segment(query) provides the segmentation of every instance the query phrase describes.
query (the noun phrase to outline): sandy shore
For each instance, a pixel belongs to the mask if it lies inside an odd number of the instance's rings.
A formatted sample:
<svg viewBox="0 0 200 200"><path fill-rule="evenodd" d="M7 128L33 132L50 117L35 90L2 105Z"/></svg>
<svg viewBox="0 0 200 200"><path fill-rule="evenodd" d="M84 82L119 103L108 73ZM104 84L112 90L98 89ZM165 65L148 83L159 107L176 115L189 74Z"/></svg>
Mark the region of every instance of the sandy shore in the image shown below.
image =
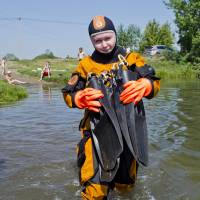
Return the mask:
<svg viewBox="0 0 200 200"><path fill-rule="evenodd" d="M47 84L51 84L50 82L42 81L38 80L41 78L39 76L38 79L34 77L29 76L24 74L22 74L16 71L18 70L14 69L10 69L8 70L12 72L12 78L15 79L25 82L28 84L39 84L43 83ZM0 79L5 79L5 78L4 76L0 74Z"/></svg>

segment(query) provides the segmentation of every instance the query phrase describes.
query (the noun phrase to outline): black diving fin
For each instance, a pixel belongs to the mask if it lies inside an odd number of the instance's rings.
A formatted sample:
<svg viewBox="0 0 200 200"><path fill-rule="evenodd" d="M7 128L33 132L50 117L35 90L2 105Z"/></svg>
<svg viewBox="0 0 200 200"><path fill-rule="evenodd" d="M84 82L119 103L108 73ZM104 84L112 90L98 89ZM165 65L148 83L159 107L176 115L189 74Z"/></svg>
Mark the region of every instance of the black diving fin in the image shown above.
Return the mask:
<svg viewBox="0 0 200 200"><path fill-rule="evenodd" d="M91 87L96 89L100 89L105 96L99 100L103 107L100 109L100 113L91 112L90 119L93 125L92 130L92 136L94 145L101 165L100 169L101 179L103 181L112 181L116 173L119 166L119 157L123 150L123 141L120 128L117 117L112 104L112 91L108 91L109 89L104 84L102 79L98 77L93 75L89 79L88 87Z"/></svg>
<svg viewBox="0 0 200 200"><path fill-rule="evenodd" d="M92 132L92 136L93 142L97 156L99 161L100 177L101 181L105 181L109 182L112 181L116 174L119 167L120 161L120 156L124 149L125 142L133 156L137 162L147 167L148 161L148 141L147 128L144 107L142 100L136 105L133 103L127 104L125 105L120 102L120 95L123 90L123 84L131 80L137 80L137 74L131 70L128 69L128 65L126 70L122 69L122 64L119 64L117 67L106 74L101 73L101 77L94 74L89 76L88 81L87 87L90 87L101 90L104 95L104 97L99 100L102 105L100 109L100 113L90 112L90 119ZM104 77L111 75L108 79ZM108 80L107 82L104 80Z"/></svg>
<svg viewBox="0 0 200 200"><path fill-rule="evenodd" d="M119 101L119 97L116 95L120 94L123 89L123 84L131 80L136 80L137 76L135 72L128 70L123 70L121 66L120 65L118 69L116 72L118 81L116 94L115 98L115 102L116 106L115 105L117 115L122 132L122 134L132 154L137 162L143 164L141 165L147 166L148 164L148 141L147 128L145 115L144 106L142 100L136 105L133 103L128 104L124 105L120 102ZM125 119L126 120L121 120L121 119Z"/></svg>
<svg viewBox="0 0 200 200"><path fill-rule="evenodd" d="M115 73L116 73L116 75L117 87L114 88L114 92L115 106L115 110L118 120L121 130L122 134L127 145L132 154L137 161L137 152L135 148L136 146L136 141L137 140L133 139L137 137L132 135L135 134L135 118L134 120L135 115L132 116L132 120L131 123L129 119L127 119L127 111L130 111L131 113L132 106L122 104L120 101L120 94L123 90L123 86L125 78L126 79L134 79L134 76L133 77L129 77L130 75L135 75L128 72L130 71L126 70L126 71L119 68ZM131 128L132 130L130 135L130 122L131 124Z"/></svg>

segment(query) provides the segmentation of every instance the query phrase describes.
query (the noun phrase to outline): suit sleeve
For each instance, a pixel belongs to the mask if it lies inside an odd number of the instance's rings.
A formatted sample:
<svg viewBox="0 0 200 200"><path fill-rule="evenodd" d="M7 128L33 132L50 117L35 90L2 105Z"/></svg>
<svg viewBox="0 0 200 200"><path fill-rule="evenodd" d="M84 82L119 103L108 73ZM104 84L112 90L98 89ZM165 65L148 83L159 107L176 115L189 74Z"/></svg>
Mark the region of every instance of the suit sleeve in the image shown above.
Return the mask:
<svg viewBox="0 0 200 200"><path fill-rule="evenodd" d="M150 99L157 95L158 91L159 93L160 87L160 78L156 76L156 72L155 72L154 68L149 65L145 64L144 66L140 67L134 66L135 70L136 74L137 72L138 79L141 78L146 78L150 80L152 85L152 90L151 92L146 98Z"/></svg>
<svg viewBox="0 0 200 200"><path fill-rule="evenodd" d="M72 108L76 107L75 102L74 104L74 99L76 92L85 88L86 81L85 79L81 77L79 73L73 73L71 77L71 78L66 85L62 90L63 96L65 102L68 106L68 107Z"/></svg>
<svg viewBox="0 0 200 200"><path fill-rule="evenodd" d="M140 54L136 53L131 53L127 55L127 60L130 67L128 68L131 70L137 73L137 78L146 78L150 80L152 85L152 90L150 94L145 98L147 98L151 99L152 98L159 92L160 88L160 78L156 76L156 74L154 68L149 65L145 64L145 60L144 59Z"/></svg>

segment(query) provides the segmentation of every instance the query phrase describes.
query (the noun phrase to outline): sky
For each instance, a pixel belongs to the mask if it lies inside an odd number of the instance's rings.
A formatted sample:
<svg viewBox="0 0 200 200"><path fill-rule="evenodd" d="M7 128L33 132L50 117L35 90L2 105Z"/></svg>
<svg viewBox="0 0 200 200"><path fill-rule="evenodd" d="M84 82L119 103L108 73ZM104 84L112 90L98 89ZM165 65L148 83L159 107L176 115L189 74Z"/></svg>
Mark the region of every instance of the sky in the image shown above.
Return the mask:
<svg viewBox="0 0 200 200"><path fill-rule="evenodd" d="M148 22L154 19L161 24L168 22L171 26L171 30L175 33L176 29L174 22L174 13L164 5L163 0L125 0L121 1L113 0L101 0L97 1L93 0L16 0L0 0L0 57L4 56L8 53L12 53L21 59L31 59L40 54L45 53L46 49L48 49L53 52L55 56L62 57L69 55L74 57L77 56L78 48L82 46L87 54L91 54L94 50L88 35L88 26L92 18L97 15L103 15L108 17L114 22L116 29L121 23L126 27L131 24L138 26L143 31Z"/></svg>

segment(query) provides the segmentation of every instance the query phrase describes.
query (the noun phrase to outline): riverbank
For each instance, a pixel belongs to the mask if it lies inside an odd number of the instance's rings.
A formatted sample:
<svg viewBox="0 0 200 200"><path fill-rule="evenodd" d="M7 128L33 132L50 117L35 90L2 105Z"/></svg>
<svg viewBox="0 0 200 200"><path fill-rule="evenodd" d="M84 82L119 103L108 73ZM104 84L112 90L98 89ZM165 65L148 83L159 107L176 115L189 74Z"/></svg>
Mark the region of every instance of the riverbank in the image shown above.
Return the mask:
<svg viewBox="0 0 200 200"><path fill-rule="evenodd" d="M28 93L24 87L13 85L11 85L6 82L2 80L0 80L0 106L8 104L15 103L15 102L27 97L28 95Z"/></svg>
<svg viewBox="0 0 200 200"><path fill-rule="evenodd" d="M191 63L187 63L181 62L178 63L174 61L167 60L162 57L155 57L153 58L146 58L147 63L152 66L153 66L156 71L157 76L161 78L162 80L177 79L185 79L194 80L199 78L200 76L200 65L192 65Z"/></svg>
<svg viewBox="0 0 200 200"><path fill-rule="evenodd" d="M74 59L67 59L69 60L59 58L55 59L39 59L27 60L13 61L9 61L8 64L8 68L12 70L16 70L16 73L20 74L22 77L27 76L34 79L35 81L40 83L39 78L40 80L40 75L45 63L48 61L50 63L51 69L51 78L45 77L42 82L44 83L59 84L65 84L68 79L70 78L71 74L75 67L78 63L78 60Z"/></svg>
<svg viewBox="0 0 200 200"><path fill-rule="evenodd" d="M68 79L70 78L71 74L77 65L79 60L75 59L63 59L59 58L61 59L38 59L30 60L10 61L8 64L9 69L14 69L18 73L22 75L23 76L27 75L25 76L31 77L38 81L39 80L41 71L46 61L50 62L51 68L52 73L51 78L44 78L44 82L60 84L65 84ZM196 79L200 73L200 66L195 66L189 63L177 63L174 61L168 61L166 60L161 57L147 58L149 57L145 58L146 62L147 63L155 68L157 75L157 76L161 77L162 80L167 79Z"/></svg>
<svg viewBox="0 0 200 200"><path fill-rule="evenodd" d="M51 84L56 85L54 84L63 85L67 82L78 63L78 59L67 59L57 58L55 59L38 59L28 60L12 61L8 61L7 68L11 71L14 78L27 82L29 84ZM168 61L160 57L149 58L145 58L147 63L155 68L158 78L159 76L162 80L177 79L188 79L193 80L199 78L200 72L200 66L194 66L188 63L177 63L174 61ZM1 97L1 102L8 102L20 99L25 97L28 95L21 95L22 87L9 87L7 84L5 88L6 83L0 82L1 86L0 85L1 89L4 93L8 91L8 87L10 92L13 88L13 91L6 95L6 97ZM48 61L51 66L51 78L44 78L44 80L40 81L40 77L41 71L44 65ZM19 97L18 96L16 88L20 88ZM16 97L12 97L15 93ZM26 93L25 88L23 93ZM5 98L9 98L6 100Z"/></svg>

